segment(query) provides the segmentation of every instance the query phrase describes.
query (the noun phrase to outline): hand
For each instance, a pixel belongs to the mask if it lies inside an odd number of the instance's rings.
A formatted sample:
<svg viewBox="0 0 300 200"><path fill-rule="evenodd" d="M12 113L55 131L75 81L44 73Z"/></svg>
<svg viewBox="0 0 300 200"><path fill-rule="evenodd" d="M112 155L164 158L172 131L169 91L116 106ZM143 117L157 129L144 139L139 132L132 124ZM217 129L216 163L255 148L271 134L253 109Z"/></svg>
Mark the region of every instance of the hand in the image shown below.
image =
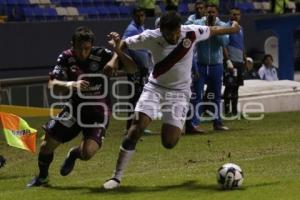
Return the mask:
<svg viewBox="0 0 300 200"><path fill-rule="evenodd" d="M108 65L105 65L103 69L103 73L108 76L114 76L116 73L116 68L112 66Z"/></svg>
<svg viewBox="0 0 300 200"><path fill-rule="evenodd" d="M79 89L81 90L85 90L89 87L90 83L88 81L84 80L80 80L72 82L71 88Z"/></svg>
<svg viewBox="0 0 300 200"><path fill-rule="evenodd" d="M232 61L228 59L226 62L227 68L229 69L233 69L234 67Z"/></svg>
<svg viewBox="0 0 300 200"><path fill-rule="evenodd" d="M120 46L121 40L120 35L116 32L110 32L112 33L108 34L109 41L108 42L111 47L116 51L120 50Z"/></svg>
<svg viewBox="0 0 300 200"><path fill-rule="evenodd" d="M240 25L237 23L239 22L233 21L232 22L231 28L232 27L234 32L239 32L240 30Z"/></svg>

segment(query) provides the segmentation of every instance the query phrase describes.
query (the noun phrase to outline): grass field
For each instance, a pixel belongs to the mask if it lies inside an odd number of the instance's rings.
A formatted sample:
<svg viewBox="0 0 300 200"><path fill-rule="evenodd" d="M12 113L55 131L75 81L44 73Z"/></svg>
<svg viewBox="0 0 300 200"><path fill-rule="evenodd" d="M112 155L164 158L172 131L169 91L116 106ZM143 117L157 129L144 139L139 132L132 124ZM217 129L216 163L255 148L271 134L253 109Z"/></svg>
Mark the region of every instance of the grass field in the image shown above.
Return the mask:
<svg viewBox="0 0 300 200"><path fill-rule="evenodd" d="M0 200L19 199L23 200L46 199L72 199L76 200L86 199L91 200L96 199L116 200L120 199L137 200L190 200L194 199L201 200L212 200L216 199L229 200L237 199L248 200L300 200L300 111L290 113L283 113L267 114L263 120L257 121L249 121L243 120L226 122L232 131L222 133L209 131L203 135L184 135L176 147L172 150L165 150L160 143L160 136L156 134L145 136L137 146L137 150L122 181L122 186L114 191L105 191L102 187L103 182L110 177L114 168L125 123L117 121L112 121L102 150L98 152L94 158L88 162L78 161L73 172L68 177L60 177L59 168L69 148L77 144L80 138L59 147L56 152L54 160L50 168L50 186L38 188L25 188L26 183L37 173L37 156L15 148L8 147L3 140L3 136L0 136L0 153L7 158L7 165L0 169ZM245 174L244 186L239 190L225 191L219 189L216 183L216 170L225 162L233 162L241 166ZM42 133L40 127L46 118L25 118L28 122ZM155 121L150 128L153 132L159 132L160 122ZM211 130L212 125L207 123L203 126L207 130Z"/></svg>

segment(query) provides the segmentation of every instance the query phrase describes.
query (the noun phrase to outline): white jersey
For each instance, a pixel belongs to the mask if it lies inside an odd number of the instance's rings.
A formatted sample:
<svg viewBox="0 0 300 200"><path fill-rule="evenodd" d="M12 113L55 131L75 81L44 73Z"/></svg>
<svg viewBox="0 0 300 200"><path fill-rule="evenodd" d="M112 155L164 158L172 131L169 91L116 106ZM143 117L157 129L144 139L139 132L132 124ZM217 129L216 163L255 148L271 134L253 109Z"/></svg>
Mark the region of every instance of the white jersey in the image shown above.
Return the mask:
<svg viewBox="0 0 300 200"><path fill-rule="evenodd" d="M138 49L148 49L151 51L155 65L149 77L149 82L166 88L180 90L185 89L189 89L192 80L191 77L191 73L193 54L193 50L195 45L198 41L205 40L210 36L210 30L208 26L192 25L181 25L181 35L179 40L176 45L172 45L167 42L162 35L159 29L151 30L147 30L140 34L130 37L128 37L125 41L129 49L137 50Z"/></svg>

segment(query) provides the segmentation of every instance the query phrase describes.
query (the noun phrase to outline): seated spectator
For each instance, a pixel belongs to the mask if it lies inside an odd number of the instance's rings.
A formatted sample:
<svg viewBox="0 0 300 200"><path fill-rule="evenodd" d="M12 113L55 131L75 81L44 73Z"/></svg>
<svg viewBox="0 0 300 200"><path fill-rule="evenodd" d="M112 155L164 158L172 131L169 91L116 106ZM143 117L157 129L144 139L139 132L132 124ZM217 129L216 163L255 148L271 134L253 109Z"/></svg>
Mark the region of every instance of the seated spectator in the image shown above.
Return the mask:
<svg viewBox="0 0 300 200"><path fill-rule="evenodd" d="M266 54L263 59L262 61L262 65L259 70L258 72L260 79L269 81L273 81L278 80L277 71L274 65L273 64L273 58L270 54Z"/></svg>
<svg viewBox="0 0 300 200"><path fill-rule="evenodd" d="M257 71L256 72L256 68L255 70L253 66L254 65L253 60L251 57L247 57L246 60L244 74L244 80L255 79L260 79L260 78Z"/></svg>

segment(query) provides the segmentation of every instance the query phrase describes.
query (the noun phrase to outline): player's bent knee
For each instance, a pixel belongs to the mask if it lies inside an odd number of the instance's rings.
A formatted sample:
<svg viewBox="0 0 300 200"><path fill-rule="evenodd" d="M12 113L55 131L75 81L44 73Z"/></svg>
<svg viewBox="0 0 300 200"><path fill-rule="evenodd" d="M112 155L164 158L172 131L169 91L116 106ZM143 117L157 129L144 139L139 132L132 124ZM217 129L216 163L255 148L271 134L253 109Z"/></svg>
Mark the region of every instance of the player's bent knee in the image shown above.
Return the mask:
<svg viewBox="0 0 300 200"><path fill-rule="evenodd" d="M162 145L167 149L171 149L175 147L177 143L177 141L175 142L166 141L162 141Z"/></svg>
<svg viewBox="0 0 300 200"><path fill-rule="evenodd" d="M87 150L83 150L81 153L81 160L86 161L90 160L94 155L96 152L95 151Z"/></svg>
<svg viewBox="0 0 300 200"><path fill-rule="evenodd" d="M131 136L127 136L123 139L122 146L123 148L127 150L135 150L136 145L138 141L138 138L132 137L133 136L129 137Z"/></svg>

